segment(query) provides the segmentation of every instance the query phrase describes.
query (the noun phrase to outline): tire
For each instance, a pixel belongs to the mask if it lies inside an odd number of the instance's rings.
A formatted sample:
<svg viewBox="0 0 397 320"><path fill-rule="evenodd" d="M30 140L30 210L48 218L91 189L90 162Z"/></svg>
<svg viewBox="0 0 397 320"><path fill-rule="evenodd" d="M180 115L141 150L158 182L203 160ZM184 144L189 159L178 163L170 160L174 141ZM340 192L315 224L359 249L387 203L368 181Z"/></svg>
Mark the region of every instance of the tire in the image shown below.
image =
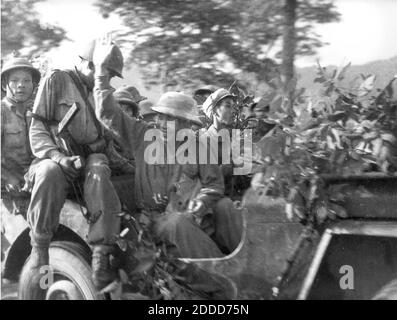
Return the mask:
<svg viewBox="0 0 397 320"><path fill-rule="evenodd" d="M50 262L50 266L53 272L53 277L54 281L47 290L46 299L51 300L102 300L103 296L98 296L91 278L92 273L90 264L91 256L90 252L80 244L74 242L60 241L52 242L49 249ZM21 275L21 280L18 293L19 299L26 300L33 300L37 299L28 278ZM24 274L25 267L22 271ZM28 261L29 257L25 263Z"/></svg>
<svg viewBox="0 0 397 320"><path fill-rule="evenodd" d="M373 300L397 300L397 279L394 279L379 290L372 299Z"/></svg>

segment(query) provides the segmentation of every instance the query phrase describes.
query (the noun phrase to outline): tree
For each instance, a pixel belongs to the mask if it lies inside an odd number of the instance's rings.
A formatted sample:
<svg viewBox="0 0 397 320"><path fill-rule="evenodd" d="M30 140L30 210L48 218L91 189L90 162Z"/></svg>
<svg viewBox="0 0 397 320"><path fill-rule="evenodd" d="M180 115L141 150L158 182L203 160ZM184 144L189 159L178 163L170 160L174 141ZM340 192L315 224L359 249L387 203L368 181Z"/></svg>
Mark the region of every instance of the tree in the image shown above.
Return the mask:
<svg viewBox="0 0 397 320"><path fill-rule="evenodd" d="M32 55L47 51L52 48L58 46L62 40L66 39L65 32L63 29L55 26L44 25L40 22L37 11L35 11L34 5L43 0L21 0L17 1L9 0L2 0L1 5L1 29L2 33L1 42L1 53L2 57L14 51L22 51L27 55Z"/></svg>
<svg viewBox="0 0 397 320"><path fill-rule="evenodd" d="M281 74L283 75L286 82L290 81L294 75L294 62L296 42L295 39L295 30L296 14L297 0L286 0L284 8L284 25L283 44L282 57Z"/></svg>
<svg viewBox="0 0 397 320"><path fill-rule="evenodd" d="M114 13L121 17L128 28L126 32L117 35L120 42L125 45L131 45L129 59L141 67L148 84L163 82L167 86L188 88L197 85L197 82L211 83L226 86L242 73L252 73L261 81L268 81L268 74L272 72L274 64L268 57L271 48L281 48L280 43L284 28L283 9L283 2L274 0L231 0L227 1L215 0L196 1L192 0L97 0L97 4L104 16ZM300 0L296 14L299 25L295 28L297 45L295 54L311 54L322 44L317 35L312 32L313 23L331 22L339 18L331 0Z"/></svg>

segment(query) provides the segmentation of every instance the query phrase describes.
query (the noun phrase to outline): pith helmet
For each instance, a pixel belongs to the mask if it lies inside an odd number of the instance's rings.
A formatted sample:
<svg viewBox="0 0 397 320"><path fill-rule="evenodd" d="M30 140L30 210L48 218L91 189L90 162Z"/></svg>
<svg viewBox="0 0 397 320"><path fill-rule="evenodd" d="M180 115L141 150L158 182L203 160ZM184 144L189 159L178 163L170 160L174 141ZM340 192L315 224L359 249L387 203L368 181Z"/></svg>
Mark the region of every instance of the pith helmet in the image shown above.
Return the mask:
<svg viewBox="0 0 397 320"><path fill-rule="evenodd" d="M94 40L92 40L83 47L82 50L79 55L80 58L88 61L92 61L93 59L93 54L95 47L96 41Z"/></svg>
<svg viewBox="0 0 397 320"><path fill-rule="evenodd" d="M203 111L208 118L211 119L214 111L214 107L222 100L229 97L233 99L234 101L235 97L228 90L221 88L211 94L205 101L202 106Z"/></svg>
<svg viewBox="0 0 397 320"><path fill-rule="evenodd" d="M218 89L215 86L211 85L208 85L204 86L198 89L194 92L195 95L200 94L208 93L210 94L216 91Z"/></svg>
<svg viewBox="0 0 397 320"><path fill-rule="evenodd" d="M121 87L114 91L113 95L116 101L121 102L119 103L134 104L136 103L133 98L129 91L124 87Z"/></svg>
<svg viewBox="0 0 397 320"><path fill-rule="evenodd" d="M141 101L139 104L139 111L142 116L145 116L151 114L156 114L156 113L153 109L152 111L153 103L151 101L145 100L147 101Z"/></svg>
<svg viewBox="0 0 397 320"><path fill-rule="evenodd" d="M164 114L169 115L176 118L180 118L194 122L200 125L203 125L197 113L196 108L196 103L194 99L187 95L179 92L167 92L162 95L158 101L156 106L152 107L152 110Z"/></svg>
<svg viewBox="0 0 397 320"><path fill-rule="evenodd" d="M107 68L115 72L118 77L123 78L122 73L123 68L124 64L124 61L122 53L119 47L114 43L111 44L113 44L111 53L108 58L106 65ZM93 62L93 54L95 49L96 41L97 40L91 40L85 47L79 55L80 58L89 61Z"/></svg>
<svg viewBox="0 0 397 320"><path fill-rule="evenodd" d="M133 86L125 86L124 89L129 92L134 102L138 104L140 102L147 99L147 97L140 95L139 91Z"/></svg>
<svg viewBox="0 0 397 320"><path fill-rule="evenodd" d="M18 57L14 57L5 63L1 71L1 77L2 87L4 91L3 84L3 83L7 78L9 73L14 70L19 69L28 69L32 74L32 78L34 83L38 84L40 80L41 76L40 72L38 69L34 68L32 64L25 58Z"/></svg>

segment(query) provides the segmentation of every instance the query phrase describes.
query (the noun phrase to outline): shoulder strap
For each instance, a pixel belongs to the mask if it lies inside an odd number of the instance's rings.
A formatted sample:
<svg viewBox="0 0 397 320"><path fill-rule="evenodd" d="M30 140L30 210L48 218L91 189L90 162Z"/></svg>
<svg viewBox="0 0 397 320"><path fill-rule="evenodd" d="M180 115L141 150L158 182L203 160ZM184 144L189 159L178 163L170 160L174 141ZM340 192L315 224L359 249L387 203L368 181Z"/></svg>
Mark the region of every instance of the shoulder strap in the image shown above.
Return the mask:
<svg viewBox="0 0 397 320"><path fill-rule="evenodd" d="M58 121L51 121L33 112L30 112L30 116L33 118L42 122L47 126L52 125L58 124Z"/></svg>
<svg viewBox="0 0 397 320"><path fill-rule="evenodd" d="M95 114L95 113L94 109L92 105L89 101L87 96L82 85L80 81L76 75L73 70L64 70L72 79L74 83L79 91L81 96L84 100L87 106L91 116L93 118L94 124L97 130L99 137L102 137L102 128Z"/></svg>

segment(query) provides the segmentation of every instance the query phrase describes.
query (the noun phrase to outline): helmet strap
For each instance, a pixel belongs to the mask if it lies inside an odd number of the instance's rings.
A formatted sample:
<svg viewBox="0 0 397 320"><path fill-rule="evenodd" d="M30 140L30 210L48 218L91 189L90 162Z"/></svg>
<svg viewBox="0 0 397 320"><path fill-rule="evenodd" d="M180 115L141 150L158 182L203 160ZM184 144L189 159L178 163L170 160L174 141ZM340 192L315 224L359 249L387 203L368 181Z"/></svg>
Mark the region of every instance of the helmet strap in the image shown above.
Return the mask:
<svg viewBox="0 0 397 320"><path fill-rule="evenodd" d="M17 101L16 98L15 92L13 91L9 85L8 80L7 82L7 86L12 95L12 100L13 102L22 104L28 101L33 95L34 89L36 87L33 87L33 89L31 93L28 98L23 101Z"/></svg>

